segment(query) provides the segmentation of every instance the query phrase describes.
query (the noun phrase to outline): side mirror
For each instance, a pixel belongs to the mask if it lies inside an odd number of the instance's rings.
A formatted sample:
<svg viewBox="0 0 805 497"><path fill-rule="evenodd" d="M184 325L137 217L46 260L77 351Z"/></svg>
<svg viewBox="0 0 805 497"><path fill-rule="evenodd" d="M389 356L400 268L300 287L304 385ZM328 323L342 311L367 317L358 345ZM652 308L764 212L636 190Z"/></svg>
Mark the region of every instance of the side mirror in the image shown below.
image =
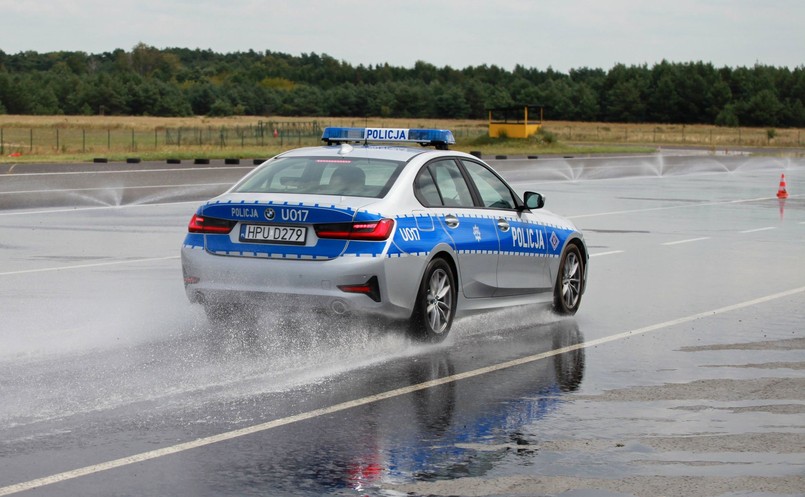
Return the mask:
<svg viewBox="0 0 805 497"><path fill-rule="evenodd" d="M524 202L527 208L532 209L539 209L545 206L545 196L539 193L528 191L524 193Z"/></svg>

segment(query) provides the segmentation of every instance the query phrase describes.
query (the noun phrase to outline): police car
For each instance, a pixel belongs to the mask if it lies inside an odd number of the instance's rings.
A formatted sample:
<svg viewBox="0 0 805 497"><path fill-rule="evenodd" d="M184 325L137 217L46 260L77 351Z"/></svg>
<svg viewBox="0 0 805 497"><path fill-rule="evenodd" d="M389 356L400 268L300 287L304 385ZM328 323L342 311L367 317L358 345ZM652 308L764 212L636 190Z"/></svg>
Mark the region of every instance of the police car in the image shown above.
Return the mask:
<svg viewBox="0 0 805 497"><path fill-rule="evenodd" d="M544 196L526 191L522 199L492 168L473 155L447 150L455 141L450 130L367 128L326 128L322 134L323 146L297 149L279 154L253 170L223 194L201 205L190 221L181 252L185 289L190 302L202 304L211 321L240 320L258 307L301 311L326 310L335 314L357 313L406 320L414 336L436 342L446 337L455 318L472 313L523 304L549 304L560 314L575 314L585 289L588 254L582 234L567 220L543 209Z"/></svg>

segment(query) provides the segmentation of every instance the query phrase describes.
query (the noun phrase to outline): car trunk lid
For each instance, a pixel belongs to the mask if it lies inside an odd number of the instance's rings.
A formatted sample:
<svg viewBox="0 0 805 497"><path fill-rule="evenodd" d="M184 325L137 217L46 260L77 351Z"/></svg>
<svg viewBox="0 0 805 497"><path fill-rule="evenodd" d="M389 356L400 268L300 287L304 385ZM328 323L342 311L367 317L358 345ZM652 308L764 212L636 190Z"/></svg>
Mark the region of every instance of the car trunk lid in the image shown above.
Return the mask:
<svg viewBox="0 0 805 497"><path fill-rule="evenodd" d="M257 199L252 195L230 194L210 201L201 208L199 215L231 227L227 233L206 233L204 246L209 253L225 256L315 260L329 260L349 252L349 236L338 237L345 226L358 221L376 221L380 219L380 215L372 215L360 209L369 203L366 198L321 196L307 198L305 202L293 202L281 195L272 195ZM317 230L321 232L322 236L317 235Z"/></svg>

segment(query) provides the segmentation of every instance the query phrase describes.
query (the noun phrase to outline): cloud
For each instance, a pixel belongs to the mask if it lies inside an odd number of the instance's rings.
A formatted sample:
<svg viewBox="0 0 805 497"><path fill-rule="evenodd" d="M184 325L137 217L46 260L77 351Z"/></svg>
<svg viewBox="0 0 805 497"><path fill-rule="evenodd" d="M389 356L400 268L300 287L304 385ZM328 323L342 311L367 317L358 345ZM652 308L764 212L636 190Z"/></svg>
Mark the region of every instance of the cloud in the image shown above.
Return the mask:
<svg viewBox="0 0 805 497"><path fill-rule="evenodd" d="M354 65L388 64L409 67L419 60L458 68L491 63L509 69L516 65L565 71L582 67L611 68L615 63L652 64L664 59L675 62L702 61L731 66L761 63L794 67L803 65L800 47L805 46L805 32L800 25L805 16L805 1L783 0L763 5L747 0L689 0L645 2L633 0L567 0L560 2L513 0L504 3L475 0L369 2L354 0L299 0L293 1L219 0L57 0L46 2L0 0L0 12L5 13L1 49L7 52L73 50L100 53L120 48L129 50L140 41L159 48L176 47L211 49L217 52L269 51L293 54L324 53Z"/></svg>

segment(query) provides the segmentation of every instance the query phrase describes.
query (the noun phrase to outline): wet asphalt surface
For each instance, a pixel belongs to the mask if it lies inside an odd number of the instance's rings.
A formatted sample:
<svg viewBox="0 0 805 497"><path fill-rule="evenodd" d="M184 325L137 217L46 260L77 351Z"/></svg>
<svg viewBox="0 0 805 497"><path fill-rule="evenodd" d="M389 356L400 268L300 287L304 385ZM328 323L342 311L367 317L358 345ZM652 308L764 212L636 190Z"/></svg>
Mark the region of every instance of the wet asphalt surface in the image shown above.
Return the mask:
<svg viewBox="0 0 805 497"><path fill-rule="evenodd" d="M489 160L519 191L534 190L547 194L547 208L570 218L584 231L591 254L587 291L577 316L563 320L542 309L517 309L457 321L445 345L414 345L394 326L325 316L263 314L259 336L246 338L237 330L211 331L200 308L185 301L177 252L196 204L222 191L254 166L169 164L0 165L0 495L493 495L636 496L805 495L805 194L805 159L707 155L678 151L663 155L583 159ZM774 197L784 172L790 197L783 202Z"/></svg>

